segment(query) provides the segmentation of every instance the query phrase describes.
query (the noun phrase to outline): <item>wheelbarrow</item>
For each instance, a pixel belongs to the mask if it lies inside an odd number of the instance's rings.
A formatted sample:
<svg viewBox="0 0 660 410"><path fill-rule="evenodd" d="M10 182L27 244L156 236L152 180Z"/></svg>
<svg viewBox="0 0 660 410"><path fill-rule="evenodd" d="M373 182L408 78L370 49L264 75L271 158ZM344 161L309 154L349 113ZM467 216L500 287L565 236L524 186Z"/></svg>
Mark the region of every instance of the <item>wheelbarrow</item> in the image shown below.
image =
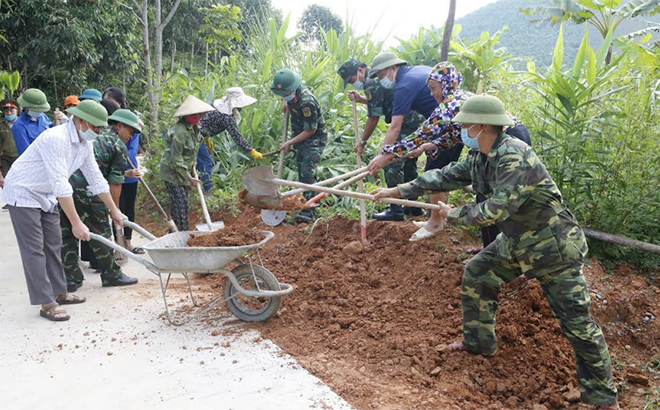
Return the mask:
<svg viewBox="0 0 660 410"><path fill-rule="evenodd" d="M279 186L287 186L312 191L342 196L346 196L360 199L375 200L373 195L327 187L318 185L305 184L303 183L275 178L271 166L260 166L247 169L242 177L242 182L244 187L249 194L244 197L252 206L261 207L265 204L273 207L282 197L279 191ZM382 198L380 202L420 208L441 210L442 209L439 205L407 200L392 198Z"/></svg>
<svg viewBox="0 0 660 410"><path fill-rule="evenodd" d="M241 320L248 322L256 322L265 321L276 313L281 303L281 297L293 291L293 287L285 283L280 283L272 273L264 267L259 251L275 234L269 231L261 231L265 238L258 243L239 246L217 247L187 247L187 241L192 233L188 231L171 233L158 238L137 224L124 220L124 225L130 227L151 241L143 246L151 260L144 259L99 235L90 233L90 237L123 254L141 264L158 277L167 319L172 325L180 326L206 313L220 302L225 302L229 311ZM174 320L170 314L167 298L167 292L172 274L181 274L186 280L188 290L193 306L198 306L193 295L189 276L191 272L210 273L220 273L226 275L222 293L209 302L200 312L181 321ZM232 263L238 265L230 270L224 267ZM238 259L245 254L247 262Z"/></svg>

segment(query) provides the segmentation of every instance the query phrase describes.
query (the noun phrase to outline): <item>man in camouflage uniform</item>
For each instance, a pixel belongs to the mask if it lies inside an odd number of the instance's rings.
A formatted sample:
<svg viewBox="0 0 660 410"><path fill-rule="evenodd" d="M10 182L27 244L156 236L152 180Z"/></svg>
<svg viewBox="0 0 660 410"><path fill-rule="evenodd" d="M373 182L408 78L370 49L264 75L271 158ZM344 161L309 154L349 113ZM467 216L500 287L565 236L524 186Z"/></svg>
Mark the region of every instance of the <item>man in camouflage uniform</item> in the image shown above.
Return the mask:
<svg viewBox="0 0 660 410"><path fill-rule="evenodd" d="M430 170L416 180L393 189L382 189L375 192L377 199L388 197L410 198L429 192L451 191L472 184L474 191L488 199L480 203L453 208L440 203L444 208L440 213L452 224L486 226L495 223L502 232L494 241L468 262L464 271L462 285L463 341L449 345L452 351L462 351L489 356L496 353L495 319L500 285L510 282L521 275L538 280L561 327L574 349L581 399L602 409L618 409L616 389L613 382L610 355L602 332L590 313L590 296L582 271L587 245L584 234L574 217L564 205L560 191L533 150L523 142L504 133L501 127L513 125L500 100L492 96L481 95L468 98L453 121L463 124L462 138L471 149L464 160L441 169Z"/></svg>
<svg viewBox="0 0 660 410"><path fill-rule="evenodd" d="M292 131L296 135L281 145L280 149L287 153L291 147L295 148L299 182L313 185L316 181L316 169L327 141L327 134L325 128L325 124L320 105L314 95L302 83L299 75L288 69L282 69L277 72L271 85L271 91L282 98L285 103L284 108L289 112ZM315 218L315 210L307 209L296 214L296 222L303 223L312 222ZM310 199L316 194L312 191L303 192L305 198Z"/></svg>
<svg viewBox="0 0 660 410"><path fill-rule="evenodd" d="M125 173L127 148L118 135L118 128L126 128L126 133L140 130L136 115L127 110L118 110L107 120L121 123L124 127L114 125L96 138L93 142L94 154L100 170L110 185L110 193L117 204ZM69 180L73 188L73 196L75 207L83 223L89 227L90 231L111 240L112 234L108 219L108 209L98 196L93 195L87 188L89 184L79 169L73 174ZM71 223L60 208L60 222L63 242L61 250L62 261L67 281L67 288L70 293L82 285L84 277L78 263L79 259L78 255L79 241L73 236ZM97 241L91 240L90 245L101 271L102 287L123 286L136 284L138 280L125 275L115 260L113 250Z"/></svg>
<svg viewBox="0 0 660 410"><path fill-rule="evenodd" d="M376 128L381 115L385 117L385 122L389 124L392 118L393 97L393 90L385 89L377 79L368 78L368 68L365 64L351 58L341 65L337 72L340 77L344 80L344 84L351 84L356 90L365 89L364 97L354 90L349 91L349 98L359 103L367 104L367 121L360 140L357 144L355 150L358 155L362 156L366 144ZM409 158L404 160L393 162L384 168L386 184L390 188L417 178L417 158ZM423 211L419 208L410 208L392 204L385 212L374 214L372 219L381 220L404 221L404 213L416 216L422 215ZM413 110L405 116L397 141L401 140L414 132L424 120L422 116Z"/></svg>

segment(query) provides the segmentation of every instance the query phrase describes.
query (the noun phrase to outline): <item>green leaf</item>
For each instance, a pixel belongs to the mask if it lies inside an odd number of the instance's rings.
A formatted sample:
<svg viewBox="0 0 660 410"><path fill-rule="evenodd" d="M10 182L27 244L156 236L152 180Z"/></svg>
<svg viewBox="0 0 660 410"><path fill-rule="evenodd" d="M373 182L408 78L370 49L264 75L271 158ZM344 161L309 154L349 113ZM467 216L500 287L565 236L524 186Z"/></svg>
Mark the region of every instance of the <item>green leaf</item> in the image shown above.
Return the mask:
<svg viewBox="0 0 660 410"><path fill-rule="evenodd" d="M613 24L609 29L605 38L603 42L598 50L596 57L596 68L600 69L604 68L604 63L612 42L612 38L615 27Z"/></svg>
<svg viewBox="0 0 660 410"><path fill-rule="evenodd" d="M592 47L589 47L589 52L588 57L586 78L587 76L587 85L591 86L595 83L596 79L596 56L594 52Z"/></svg>
<svg viewBox="0 0 660 410"><path fill-rule="evenodd" d="M564 47L563 42L563 24L560 24L559 34L556 43L553 55L552 69L557 72L561 72L562 67L563 63Z"/></svg>
<svg viewBox="0 0 660 410"><path fill-rule="evenodd" d="M583 68L587 57L587 52L589 47L588 34L588 25L585 25L585 32L581 43L575 58L572 75L575 79L579 78L581 74Z"/></svg>

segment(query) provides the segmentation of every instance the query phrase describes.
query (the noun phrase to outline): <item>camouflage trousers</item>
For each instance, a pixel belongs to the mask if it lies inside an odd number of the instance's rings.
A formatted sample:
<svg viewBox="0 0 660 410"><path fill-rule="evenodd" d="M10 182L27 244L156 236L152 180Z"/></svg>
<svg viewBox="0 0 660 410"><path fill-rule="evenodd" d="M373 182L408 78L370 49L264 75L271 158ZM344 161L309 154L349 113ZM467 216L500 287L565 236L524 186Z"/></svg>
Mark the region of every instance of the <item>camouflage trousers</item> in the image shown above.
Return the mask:
<svg viewBox="0 0 660 410"><path fill-rule="evenodd" d="M590 312L590 296L582 271L582 263L574 261L560 264L537 278L563 332L574 349L579 388L583 402L599 405L613 404L617 398L617 391L613 382L611 361L604 335ZM523 273L518 260L502 256L498 251L498 241L504 241L503 236L499 235L496 240L469 261L464 271L461 296L463 316L463 343L469 352L486 355L493 355L496 351L495 319L498 306L498 294L500 285L511 282ZM526 276L530 278L534 271L527 271Z"/></svg>
<svg viewBox="0 0 660 410"><path fill-rule="evenodd" d="M66 276L67 281L71 281L81 283L85 279L78 263L79 259L79 240L73 236L71 223L60 208L60 225L62 232L62 239L63 241L61 251L62 262ZM100 235L112 241L112 233L108 218L109 214L105 204L99 203L84 204L75 200L75 207L83 223L89 228L90 232ZM110 248L97 241L93 240L89 242L98 263L98 268L102 270L101 275L102 279L112 280L120 276L122 272L121 269L114 259L114 251Z"/></svg>
<svg viewBox="0 0 660 410"><path fill-rule="evenodd" d="M417 164L417 158L410 158L400 161L396 161L385 167L384 168L385 179L388 188L393 188L400 184L414 180L418 177Z"/></svg>
<svg viewBox="0 0 660 410"><path fill-rule="evenodd" d="M299 144L295 147L296 153L296 159L299 183L300 182L307 184L314 184L316 181L316 170L326 143L325 139L311 137L310 139ZM318 193L311 191L306 191L303 194L306 199L310 199Z"/></svg>

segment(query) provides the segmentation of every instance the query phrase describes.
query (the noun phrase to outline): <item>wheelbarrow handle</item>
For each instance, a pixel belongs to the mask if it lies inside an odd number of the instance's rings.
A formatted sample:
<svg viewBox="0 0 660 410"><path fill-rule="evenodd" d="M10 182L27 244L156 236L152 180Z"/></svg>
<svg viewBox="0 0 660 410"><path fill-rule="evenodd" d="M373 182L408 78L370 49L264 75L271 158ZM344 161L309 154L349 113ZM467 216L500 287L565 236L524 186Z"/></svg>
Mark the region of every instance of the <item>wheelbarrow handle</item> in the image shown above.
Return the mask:
<svg viewBox="0 0 660 410"><path fill-rule="evenodd" d="M157 272L158 268L150 262L142 258L130 251L118 245L114 242L109 240L102 236L94 233L90 233L90 239L95 240L126 256L145 266L146 267L151 270Z"/></svg>
<svg viewBox="0 0 660 410"><path fill-rule="evenodd" d="M339 189L324 187L316 185L306 184L295 181L284 180L282 179L272 178L267 181L280 185L301 188L307 191L325 192L325 193L342 196L346 196L361 199L374 200L374 195L366 194L350 191L346 191ZM436 210L443 210L439 205L407 200L392 198L383 198L379 202L401 205L405 206L422 208Z"/></svg>
<svg viewBox="0 0 660 410"><path fill-rule="evenodd" d="M148 231L144 228L137 224L128 220L124 220L123 225L132 229L138 232L145 237L150 240L154 240L158 239L157 237Z"/></svg>

